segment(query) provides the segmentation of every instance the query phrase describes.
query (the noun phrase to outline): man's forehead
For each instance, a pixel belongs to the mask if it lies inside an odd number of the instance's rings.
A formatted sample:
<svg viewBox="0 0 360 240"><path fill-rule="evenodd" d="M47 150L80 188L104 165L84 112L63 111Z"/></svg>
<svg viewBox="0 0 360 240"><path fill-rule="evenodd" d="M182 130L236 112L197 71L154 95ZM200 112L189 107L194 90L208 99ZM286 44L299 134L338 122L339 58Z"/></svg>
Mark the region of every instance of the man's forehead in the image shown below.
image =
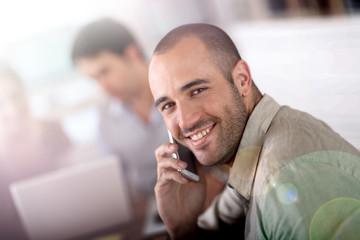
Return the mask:
<svg viewBox="0 0 360 240"><path fill-rule="evenodd" d="M102 51L102 52L92 55L83 57L78 59L76 63L77 67L86 74L93 76L98 74L101 69L105 67L108 63L109 61L109 57L112 55L108 52Z"/></svg>
<svg viewBox="0 0 360 240"><path fill-rule="evenodd" d="M166 92L171 89L175 90L181 88L184 82L192 80L201 77L201 72L205 71L206 67L212 64L210 56L203 42L199 39L195 37L184 37L168 50L159 54L154 54L150 62L149 71L149 81L151 89L154 95L160 95L162 90Z"/></svg>
<svg viewBox="0 0 360 240"><path fill-rule="evenodd" d="M169 67L171 65L178 69L182 66L186 66L186 63L190 64L190 65L197 61L205 61L210 59L210 55L203 42L199 39L190 35L189 37L184 37L180 40L173 46L171 48L160 54L154 53L150 63L150 68L161 68L165 66Z"/></svg>

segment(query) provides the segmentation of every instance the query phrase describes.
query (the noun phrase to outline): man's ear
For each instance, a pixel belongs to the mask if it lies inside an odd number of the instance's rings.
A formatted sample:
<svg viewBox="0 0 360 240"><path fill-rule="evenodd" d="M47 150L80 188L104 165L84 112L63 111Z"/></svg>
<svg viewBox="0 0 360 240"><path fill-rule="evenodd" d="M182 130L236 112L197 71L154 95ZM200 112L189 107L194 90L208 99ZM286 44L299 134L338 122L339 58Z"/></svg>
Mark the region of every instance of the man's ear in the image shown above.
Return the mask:
<svg viewBox="0 0 360 240"><path fill-rule="evenodd" d="M246 97L250 95L251 91L252 81L251 73L248 64L243 60L239 60L236 64L232 72L233 79L236 86L238 90L242 97Z"/></svg>
<svg viewBox="0 0 360 240"><path fill-rule="evenodd" d="M142 55L139 48L136 44L132 43L131 43L125 48L124 53L125 58L132 60L135 60L142 59Z"/></svg>

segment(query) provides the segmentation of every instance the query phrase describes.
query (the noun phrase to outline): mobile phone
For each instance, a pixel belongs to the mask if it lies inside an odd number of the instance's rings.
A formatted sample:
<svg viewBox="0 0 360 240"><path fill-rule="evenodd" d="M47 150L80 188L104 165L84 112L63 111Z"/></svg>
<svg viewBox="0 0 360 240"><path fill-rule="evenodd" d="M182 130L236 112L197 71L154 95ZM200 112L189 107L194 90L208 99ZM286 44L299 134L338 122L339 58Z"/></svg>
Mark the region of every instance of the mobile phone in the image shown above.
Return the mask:
<svg viewBox="0 0 360 240"><path fill-rule="evenodd" d="M181 144L176 141L172 136L169 130L168 131L169 139L171 143L175 143L179 146L178 151L172 154L173 159L174 158L179 159L187 163L187 165L186 169L178 169L179 172L185 177L190 180L198 182L200 180L197 169L195 163L196 159L193 153L187 148Z"/></svg>

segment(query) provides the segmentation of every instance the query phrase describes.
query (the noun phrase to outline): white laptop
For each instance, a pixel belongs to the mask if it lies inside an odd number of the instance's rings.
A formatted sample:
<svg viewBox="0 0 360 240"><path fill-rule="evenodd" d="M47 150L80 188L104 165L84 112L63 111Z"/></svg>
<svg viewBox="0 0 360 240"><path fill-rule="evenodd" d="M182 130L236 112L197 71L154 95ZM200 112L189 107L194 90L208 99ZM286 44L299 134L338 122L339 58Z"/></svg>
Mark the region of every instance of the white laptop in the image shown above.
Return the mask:
<svg viewBox="0 0 360 240"><path fill-rule="evenodd" d="M128 223L132 220L133 215L129 193L125 183L122 169L118 161L115 157L108 157L108 158L91 161L64 168L28 179L14 183L9 187L16 207L25 229L32 240L58 240L69 239L98 231L115 226L119 226Z"/></svg>

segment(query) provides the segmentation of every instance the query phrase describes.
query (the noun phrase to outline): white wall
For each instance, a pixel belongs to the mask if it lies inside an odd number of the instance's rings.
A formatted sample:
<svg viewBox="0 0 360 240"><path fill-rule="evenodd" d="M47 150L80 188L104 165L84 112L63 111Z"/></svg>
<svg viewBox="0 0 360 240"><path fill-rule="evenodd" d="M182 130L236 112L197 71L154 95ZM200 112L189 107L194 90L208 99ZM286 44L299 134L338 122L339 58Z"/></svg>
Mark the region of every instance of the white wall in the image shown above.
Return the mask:
<svg viewBox="0 0 360 240"><path fill-rule="evenodd" d="M269 94L282 104L305 111L323 120L342 136L360 149L360 16L346 16L344 17L271 20L233 24L228 31L234 40L243 58L249 63L254 80L261 91Z"/></svg>

